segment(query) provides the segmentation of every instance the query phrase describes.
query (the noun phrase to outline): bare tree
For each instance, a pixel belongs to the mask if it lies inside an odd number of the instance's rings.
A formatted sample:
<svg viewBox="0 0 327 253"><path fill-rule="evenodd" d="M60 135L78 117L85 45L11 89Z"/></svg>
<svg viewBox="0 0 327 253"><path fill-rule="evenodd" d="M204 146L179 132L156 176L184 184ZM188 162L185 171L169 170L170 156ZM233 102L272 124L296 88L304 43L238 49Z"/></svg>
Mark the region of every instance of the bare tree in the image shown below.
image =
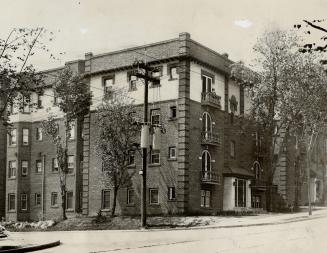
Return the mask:
<svg viewBox="0 0 327 253"><path fill-rule="evenodd" d="M59 74L53 88L58 100L57 104L63 114L63 118L58 118L54 115L50 115L48 119L42 122L45 133L51 138L56 147L56 153L59 170L59 180L61 192L62 204L63 219L66 219L66 183L66 177L69 172L68 165L68 143L71 135L70 132L73 123L78 119L82 121L84 116L88 111L91 104L91 94L87 85L85 84L82 76L74 73L73 71L67 68L62 71ZM64 134L60 134L58 120L64 120Z"/></svg>

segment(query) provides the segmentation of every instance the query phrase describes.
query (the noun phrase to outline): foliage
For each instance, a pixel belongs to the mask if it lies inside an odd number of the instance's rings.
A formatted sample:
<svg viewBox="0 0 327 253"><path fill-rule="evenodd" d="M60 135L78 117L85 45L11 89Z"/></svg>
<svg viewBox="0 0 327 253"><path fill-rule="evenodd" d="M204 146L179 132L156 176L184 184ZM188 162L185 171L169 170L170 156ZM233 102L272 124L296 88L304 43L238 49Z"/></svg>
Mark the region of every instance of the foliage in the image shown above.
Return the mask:
<svg viewBox="0 0 327 253"><path fill-rule="evenodd" d="M83 81L83 77L75 73L67 67L64 70L60 72L53 87L55 93L57 97L57 105L63 113L64 127L64 134L61 134L58 122L57 115L50 115L47 120L43 121L42 123L45 134L51 138L56 147L56 153L58 164L62 203L63 219L66 219L65 209L66 209L65 203L66 195L66 177L69 171L68 168L68 144L70 137L70 131L73 123L78 119L83 119L83 117L88 111L91 104L91 94L87 86Z"/></svg>
<svg viewBox="0 0 327 253"><path fill-rule="evenodd" d="M133 104L122 100L120 98L116 98L109 101L105 101L97 110L97 120L99 128L96 140L96 153L102 161L103 171L109 183L114 189L114 201L111 215L114 216L116 204L116 196L120 187L128 185L133 174L128 170L129 166L129 156L131 151L135 149L135 137L140 134L139 127L134 122L134 108Z"/></svg>
<svg viewBox="0 0 327 253"><path fill-rule="evenodd" d="M28 97L31 92L39 92L42 90L43 82L43 77L41 73L37 73L33 65L29 62L33 55L42 53L50 54L50 58L55 59L55 58L48 48L47 43L53 40L53 33L47 31L43 28L22 28L18 29L12 29L8 36L4 39L0 38L0 96L1 100L0 107L0 120L7 122L10 115L11 111L6 109L10 106L15 106L19 109L24 106L24 98Z"/></svg>

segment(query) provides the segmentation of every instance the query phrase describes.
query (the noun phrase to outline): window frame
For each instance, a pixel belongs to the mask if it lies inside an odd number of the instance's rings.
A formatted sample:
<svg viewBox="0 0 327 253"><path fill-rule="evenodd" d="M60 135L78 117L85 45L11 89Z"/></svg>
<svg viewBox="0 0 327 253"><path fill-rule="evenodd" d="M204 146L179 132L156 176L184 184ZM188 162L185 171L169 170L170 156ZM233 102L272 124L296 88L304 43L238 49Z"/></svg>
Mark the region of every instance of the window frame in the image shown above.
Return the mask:
<svg viewBox="0 0 327 253"><path fill-rule="evenodd" d="M161 112L160 108L155 108L157 109L151 109L150 112L150 116L151 124L154 125L160 125L161 119ZM158 115L158 120L154 122L158 122L159 123L154 123L153 117L157 117Z"/></svg>
<svg viewBox="0 0 327 253"><path fill-rule="evenodd" d="M21 113L26 114L30 114L31 112L30 104L31 100L30 96L23 96L22 98L22 102L23 104L21 108Z"/></svg>
<svg viewBox="0 0 327 253"><path fill-rule="evenodd" d="M51 168L52 173L58 173L59 171L59 166L57 157L53 158L52 159L52 170ZM55 168L55 164L57 164L57 168L56 166ZM56 168L56 170L54 169ZM56 161L58 162L55 162Z"/></svg>
<svg viewBox="0 0 327 253"><path fill-rule="evenodd" d="M172 201L176 200L176 187L168 187L168 201Z"/></svg>
<svg viewBox="0 0 327 253"><path fill-rule="evenodd" d="M246 207L247 201L247 180L245 179L239 178L235 178L234 184L235 198L235 204L234 202L235 207ZM242 200L239 199L239 194L242 190ZM239 183L240 182L242 182L241 187L243 188L240 188Z"/></svg>
<svg viewBox="0 0 327 253"><path fill-rule="evenodd" d="M135 166L135 151L133 150L129 150L128 153L128 166Z"/></svg>
<svg viewBox="0 0 327 253"><path fill-rule="evenodd" d="M161 158L160 155L160 150L151 150L150 153L150 165L160 165ZM154 162L154 158L153 157L155 156L158 155L158 162Z"/></svg>
<svg viewBox="0 0 327 253"><path fill-rule="evenodd" d="M201 189L200 197L201 201L200 202L200 206L203 208L211 208L212 206L212 192L211 190L207 190ZM209 198L209 202L207 201Z"/></svg>
<svg viewBox="0 0 327 253"><path fill-rule="evenodd" d="M22 160L21 163L21 176L23 177L27 177L28 175L29 165L29 161L27 160ZM28 165L26 167L22 165L25 163ZM22 172L24 172L23 168L26 168L26 172L24 173Z"/></svg>
<svg viewBox="0 0 327 253"><path fill-rule="evenodd" d="M8 179L15 179L17 176L17 161L15 160L11 160L9 161L8 162ZM14 167L11 165L15 164L15 166Z"/></svg>
<svg viewBox="0 0 327 253"><path fill-rule="evenodd" d="M37 127L36 130L36 140L39 141L43 141L43 128L41 127Z"/></svg>
<svg viewBox="0 0 327 253"><path fill-rule="evenodd" d="M21 210L22 211L27 211L28 209L28 197L26 193L21 193L21 199L20 197L21 203L20 201L21 206L20 204ZM23 208L23 197L25 197L25 208Z"/></svg>
<svg viewBox="0 0 327 253"><path fill-rule="evenodd" d="M110 189L103 189L101 192L101 210L110 210L111 206L111 196ZM109 203L108 207L107 205L106 207L106 203ZM108 198L110 199L106 199L106 195ZM106 194L107 192L108 196Z"/></svg>
<svg viewBox="0 0 327 253"><path fill-rule="evenodd" d="M158 205L160 204L159 195L159 189L157 188L149 188L149 204L152 205ZM153 202L152 195L153 192L157 192L157 202Z"/></svg>
<svg viewBox="0 0 327 253"><path fill-rule="evenodd" d="M42 97L43 99L43 94L37 94L37 107L38 109L42 109L43 107L43 101Z"/></svg>
<svg viewBox="0 0 327 253"><path fill-rule="evenodd" d="M177 159L177 150L176 146L169 146L168 151L168 158L172 160L173 160ZM175 154L176 155L172 156L172 152L170 151L174 150Z"/></svg>
<svg viewBox="0 0 327 253"><path fill-rule="evenodd" d="M29 144L29 128L22 128L22 145L24 146L28 146ZM27 142L26 140L27 137Z"/></svg>
<svg viewBox="0 0 327 253"><path fill-rule="evenodd" d="M69 174L73 174L75 170L75 155L68 155L67 160L67 169L68 169L67 173ZM71 157L73 161L71 162L69 161L70 159Z"/></svg>
<svg viewBox="0 0 327 253"><path fill-rule="evenodd" d="M128 78L127 77L129 87L128 90L129 92L136 91L137 91L137 83L138 79L134 74L133 76L132 72L128 72L127 74Z"/></svg>
<svg viewBox="0 0 327 253"><path fill-rule="evenodd" d="M177 107L175 104L174 106L170 106L170 110L169 113L170 111L170 115L169 119L172 120L176 119L177 117Z"/></svg>
<svg viewBox="0 0 327 253"><path fill-rule="evenodd" d="M8 212L12 212L16 211L16 194L14 193L8 193ZM12 209L11 207L11 203L12 205L11 201L12 201L11 197L13 197L13 203L14 205Z"/></svg>
<svg viewBox="0 0 327 253"><path fill-rule="evenodd" d="M34 206L36 207L40 207L42 203L42 194L37 192L37 193L34 194Z"/></svg>
<svg viewBox="0 0 327 253"><path fill-rule="evenodd" d="M178 63L174 63L172 64L168 64L167 67L167 74L169 77L168 81L177 80L178 80L179 76L178 65ZM176 68L174 69L176 69L176 77L173 77L172 73L172 69Z"/></svg>
<svg viewBox="0 0 327 253"><path fill-rule="evenodd" d="M113 89L115 82L115 75L113 74L111 75L107 75L102 77L102 84L104 97L106 97L110 99L114 98L113 97ZM106 83L108 80L112 80L112 82L110 86L107 86Z"/></svg>
<svg viewBox="0 0 327 253"><path fill-rule="evenodd" d="M43 171L43 164L41 159L37 159L35 163L35 173L37 174L41 174ZM42 166L38 167L39 163L41 165ZM38 169L41 168L41 170Z"/></svg>
<svg viewBox="0 0 327 253"><path fill-rule="evenodd" d="M16 146L17 144L17 128L12 128L14 129L10 129L9 132L10 132L8 136L9 140L8 138L8 145L11 146ZM13 143L13 139L15 140Z"/></svg>
<svg viewBox="0 0 327 253"><path fill-rule="evenodd" d="M135 203L135 199L134 201L135 196L135 192L134 189L130 188L128 188L127 191L127 205L134 205ZM132 191L132 194L129 194L131 193ZM132 195L132 198L131 196Z"/></svg>
<svg viewBox="0 0 327 253"><path fill-rule="evenodd" d="M74 195L73 191L66 191L65 206L66 210L68 211L72 211L74 208ZM71 207L68 207L69 197L71 197Z"/></svg>
<svg viewBox="0 0 327 253"><path fill-rule="evenodd" d="M231 140L230 143L230 158L235 159L236 157L236 142L233 140Z"/></svg>
<svg viewBox="0 0 327 253"><path fill-rule="evenodd" d="M58 192L51 192L51 194L50 203L51 207L58 207ZM55 201L56 199L55 203L56 202L54 205L54 199ZM55 195L55 199L54 197Z"/></svg>

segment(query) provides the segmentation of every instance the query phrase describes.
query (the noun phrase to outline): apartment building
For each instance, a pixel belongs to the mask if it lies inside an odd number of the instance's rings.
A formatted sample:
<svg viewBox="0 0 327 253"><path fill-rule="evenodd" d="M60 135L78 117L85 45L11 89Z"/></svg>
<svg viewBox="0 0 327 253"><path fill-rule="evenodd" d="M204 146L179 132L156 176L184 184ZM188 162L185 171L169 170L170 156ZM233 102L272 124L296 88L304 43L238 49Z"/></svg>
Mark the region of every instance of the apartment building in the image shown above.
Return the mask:
<svg viewBox="0 0 327 253"><path fill-rule="evenodd" d="M191 39L190 34L181 32L178 38L151 44L98 55L90 53L85 54L85 59L66 63L73 70L85 76L85 81L93 95L92 106L83 121L76 121L72 131L69 146L69 159L70 173L67 179L68 192L66 202L68 216L78 213L91 216L101 210L105 213L111 210L113 198L113 190L108 185L102 172L102 163L95 150L95 143L98 127L95 117L96 108L101 104L104 95L115 90L124 90L118 96L134 99L136 113L142 111L144 88L141 80L133 77L131 73L135 59L144 60L158 69L156 77L160 78L160 85L150 84L149 91L150 120L165 125L166 133L162 134L160 150L149 153L147 207L149 215L177 213L182 214L215 214L223 211L242 210L265 207L264 168L261 163L262 157L259 135L254 128L244 127L244 117L250 106L246 91L234 80L230 77L230 60L227 54L220 54ZM42 94L33 94L31 100L37 102L39 108L31 110L27 105L21 112L16 112L10 117L13 125L8 134L6 148L6 220L32 220L56 218L61 216L61 203L58 172L55 154L55 148L51 141L42 131L41 121L45 119L51 111L60 120L60 112L56 105L56 97L51 87L55 74L63 68L45 71L47 85ZM140 213L140 197L141 177L138 172L141 168L141 157L136 153L131 152L131 163L129 168L134 175L131 184L118 192L117 214L136 215Z"/></svg>

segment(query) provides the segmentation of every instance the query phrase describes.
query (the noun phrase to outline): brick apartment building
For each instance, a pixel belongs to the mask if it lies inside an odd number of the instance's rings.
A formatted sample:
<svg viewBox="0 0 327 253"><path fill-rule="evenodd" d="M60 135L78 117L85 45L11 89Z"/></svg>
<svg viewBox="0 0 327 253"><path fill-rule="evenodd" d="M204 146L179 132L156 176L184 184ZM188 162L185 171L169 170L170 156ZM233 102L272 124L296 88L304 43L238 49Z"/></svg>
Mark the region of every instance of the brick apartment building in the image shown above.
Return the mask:
<svg viewBox="0 0 327 253"><path fill-rule="evenodd" d="M69 162L70 173L67 178L68 191L66 200L68 216L78 213L85 215L94 215L100 210L106 212L110 210L114 193L106 184L102 171L101 159L95 154L95 136L97 132L97 123L95 119L95 112L106 91L116 88L125 90L124 96L134 99L136 111L141 110L144 89L141 80L136 80L130 75L135 59L144 59L161 70L156 73L160 80L160 85L150 85L149 92L150 119L164 124L167 131L161 138L160 152L153 152L149 155L147 204L148 214L180 213L185 214L215 214L222 211L239 210L247 210L251 208L265 208L265 169L262 164L263 154L260 143L260 137L253 128L244 128L244 116L249 108L249 100L243 88L230 77L230 61L227 54L219 54L191 39L189 33L181 33L178 38L147 45L104 54L95 55L87 53L84 60L73 61L65 64L77 72L85 75L86 82L93 94L93 103L83 122L77 121L72 130L69 146ZM28 106L20 112L14 112L11 118L13 125L7 138L7 145L5 135L0 136L0 166L6 167L5 198L5 217L9 220L34 220L61 217L61 202L59 184L58 169L55 157L55 148L48 137L42 132L41 121L47 118L49 107L60 119L60 113L56 105L56 98L49 84L42 94L33 94L31 100L38 104L38 110L31 110ZM130 171L135 173L131 185L119 191L117 203L117 213L131 215L140 214L140 176L138 172L141 168L141 158L137 152L131 153ZM44 71L50 85L55 74L63 68Z"/></svg>

